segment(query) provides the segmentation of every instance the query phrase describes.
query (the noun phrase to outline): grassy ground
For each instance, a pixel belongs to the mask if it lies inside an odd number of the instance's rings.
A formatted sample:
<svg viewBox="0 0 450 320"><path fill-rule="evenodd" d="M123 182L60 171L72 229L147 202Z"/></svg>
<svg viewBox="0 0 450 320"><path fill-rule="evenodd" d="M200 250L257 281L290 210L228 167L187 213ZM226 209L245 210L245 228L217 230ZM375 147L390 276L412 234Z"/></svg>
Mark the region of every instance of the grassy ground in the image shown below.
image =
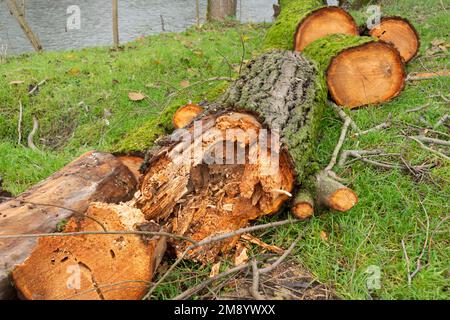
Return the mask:
<svg viewBox="0 0 450 320"><path fill-rule="evenodd" d="M102 47L69 52L34 54L8 59L0 64L0 175L5 181L5 188L16 195L49 175L80 154L89 149L124 152L147 149L156 137L170 130L170 116L177 107L190 101L212 100L226 88L226 82L203 80L219 76L236 77L242 55L241 36L245 44L245 60L257 54L267 26L230 24L211 26L178 34L165 34L144 38L128 44L119 53ZM419 177L400 170L384 170L356 161L339 172L360 196L360 203L348 213L328 212L311 221L259 234L265 241L284 247L289 245L301 229L307 228L307 237L294 253L293 258L306 267L322 282L334 287L340 297L358 299L376 298L391 299L448 299L449 260L448 239L449 185L450 173L448 161L422 149L414 142L400 135L417 133L409 124L424 128L423 119L433 124L449 109L441 94L448 99L449 77L409 83L400 97L381 106L352 111L351 115L360 128L366 129L384 121L390 112L395 121L390 129L347 140L343 149L381 149L400 154L411 164L434 163L435 167ZM449 69L448 53L442 52L429 56L436 39L448 42L448 11L443 9L439 0L406 1L384 1L383 13L405 16L413 21L422 39L421 55L408 65L408 72ZM209 266L200 267L186 262L157 292L158 298L170 298L187 286L201 281L209 272ZM321 163L326 165L339 136L341 121L329 110L323 122L323 133L318 147ZM38 119L40 127L35 141L40 150L33 151L18 144L17 124L20 100L23 106L22 144L26 145L26 136L31 131L33 115ZM417 258L427 242L421 261L423 267L408 286L407 266L402 247L402 238L411 264L411 272L415 270ZM366 285L372 265L380 269L381 289L368 290ZM48 79L35 96L27 96L28 87L44 79ZM132 91L144 93L147 98L139 102L130 101L127 94ZM405 111L427 103L431 105L418 112ZM361 23L364 16L362 12L353 12ZM272 221L288 216L290 212L283 212ZM437 131L448 133L448 129L442 126ZM397 163L399 157L386 159ZM24 84L10 85L18 80Z"/></svg>

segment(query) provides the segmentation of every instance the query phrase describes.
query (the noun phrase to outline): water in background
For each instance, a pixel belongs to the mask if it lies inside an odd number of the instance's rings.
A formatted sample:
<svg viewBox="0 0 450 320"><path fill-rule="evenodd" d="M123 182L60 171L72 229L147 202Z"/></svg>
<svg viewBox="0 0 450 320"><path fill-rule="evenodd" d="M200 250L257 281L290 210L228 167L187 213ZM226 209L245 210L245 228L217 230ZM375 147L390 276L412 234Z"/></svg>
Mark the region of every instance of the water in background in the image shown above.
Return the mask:
<svg viewBox="0 0 450 320"><path fill-rule="evenodd" d="M46 51L62 50L112 44L112 29L111 0L26 0L26 19L34 32L39 38ZM121 43L127 42L144 35L154 34L162 32L161 15L164 19L165 32L179 32L196 23L195 0L119 0L119 19L120 39ZM29 42L15 19L10 14L5 0L0 0L0 47L7 48L7 54L17 54L33 50ZM238 0L238 9L237 18L243 22L268 22L272 20L273 11L272 4L278 2L274 0ZM66 23L69 16L66 12L70 5L77 5L81 10L81 30L66 30ZM206 0L200 0L200 17L203 22L206 14Z"/></svg>

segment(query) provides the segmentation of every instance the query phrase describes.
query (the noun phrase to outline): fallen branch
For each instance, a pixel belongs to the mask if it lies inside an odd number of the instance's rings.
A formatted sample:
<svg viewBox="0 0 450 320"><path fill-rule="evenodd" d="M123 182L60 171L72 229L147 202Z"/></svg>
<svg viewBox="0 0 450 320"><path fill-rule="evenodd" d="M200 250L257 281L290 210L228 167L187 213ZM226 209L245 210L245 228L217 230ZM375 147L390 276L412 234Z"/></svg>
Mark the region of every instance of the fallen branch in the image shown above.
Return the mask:
<svg viewBox="0 0 450 320"><path fill-rule="evenodd" d="M392 123L392 115L390 112L389 114L386 121L374 127L360 132L355 134L357 136L359 136L367 134L372 132L382 130L391 127Z"/></svg>
<svg viewBox="0 0 450 320"><path fill-rule="evenodd" d="M38 150L38 149L35 145L33 141L33 138L39 127L39 124L37 119L33 115L33 126L32 130L28 136L28 146L33 150Z"/></svg>
<svg viewBox="0 0 450 320"><path fill-rule="evenodd" d="M413 138L422 142L427 143L442 145L446 146L450 146L450 141L447 141L439 139L431 138L423 136L411 136L411 138Z"/></svg>
<svg viewBox="0 0 450 320"><path fill-rule="evenodd" d="M324 171L327 172L332 170L335 165L337 161L337 158L344 142L345 140L349 125L350 125L351 121L348 117L345 121L341 130L341 133L337 144L333 152L332 157L329 164L327 166Z"/></svg>
<svg viewBox="0 0 450 320"><path fill-rule="evenodd" d="M448 160L450 159L450 157L449 157L446 155L425 145L423 142L416 138L412 136L409 136L407 137L413 140L418 143L421 148L432 153L445 159Z"/></svg>
<svg viewBox="0 0 450 320"><path fill-rule="evenodd" d="M447 114L446 114L440 118L436 123L433 128L436 129L442 125L448 120L450 119L450 116Z"/></svg>
<svg viewBox="0 0 450 320"><path fill-rule="evenodd" d="M406 81L415 81L426 80L435 78L442 77L450 76L450 71L444 70L446 71L441 71L422 73L417 73L409 74L406 79Z"/></svg>
<svg viewBox="0 0 450 320"><path fill-rule="evenodd" d="M430 106L430 103L427 103L427 104L414 108L404 111L407 113L411 113L415 112L420 111Z"/></svg>
<svg viewBox="0 0 450 320"><path fill-rule="evenodd" d="M361 132L361 131L355 122L344 112L342 108L337 105L333 102L329 101L329 104L338 115L345 124L345 121L350 121L350 125L352 129L358 133Z"/></svg>
<svg viewBox="0 0 450 320"><path fill-rule="evenodd" d="M253 281L252 284L252 294L255 300L265 300L263 296L260 294L259 289L260 270L258 268L256 259L253 259L252 262Z"/></svg>

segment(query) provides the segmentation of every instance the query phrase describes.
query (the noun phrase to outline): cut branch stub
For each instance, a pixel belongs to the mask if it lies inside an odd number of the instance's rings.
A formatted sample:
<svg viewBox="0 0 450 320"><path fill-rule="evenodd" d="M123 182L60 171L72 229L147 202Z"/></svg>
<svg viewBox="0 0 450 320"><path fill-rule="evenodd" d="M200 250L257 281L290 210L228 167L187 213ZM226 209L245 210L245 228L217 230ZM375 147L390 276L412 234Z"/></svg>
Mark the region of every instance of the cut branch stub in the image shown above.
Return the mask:
<svg viewBox="0 0 450 320"><path fill-rule="evenodd" d="M318 174L316 178L316 184L317 200L319 205L339 211L344 212L349 210L355 206L358 202L358 198L355 192L336 181L327 175L327 174L323 172Z"/></svg>
<svg viewBox="0 0 450 320"><path fill-rule="evenodd" d="M339 105L353 108L366 105L382 103L390 100L400 94L405 85L406 75L404 63L397 49L387 43L379 41L373 41L373 38L341 35L331 35L313 42L304 51L307 56L318 62L325 75L329 91L333 100Z"/></svg>
<svg viewBox="0 0 450 320"><path fill-rule="evenodd" d="M294 38L294 47L295 51L301 51L309 44L325 36L332 34L339 34L358 35L359 31L358 27L352 16L342 9L338 7L325 7L312 12L299 23Z"/></svg>
<svg viewBox="0 0 450 320"><path fill-rule="evenodd" d="M313 216L314 212L314 203L313 196L308 192L304 191L298 193L294 201L293 207L292 208L292 212L297 218L302 219L307 219Z"/></svg>
<svg viewBox="0 0 450 320"><path fill-rule="evenodd" d="M398 17L386 17L381 20L380 25L373 28L373 29L366 31L367 34L384 41L392 44L400 53L400 54L406 63L416 56L420 47L420 41L418 33L412 24L406 19Z"/></svg>
<svg viewBox="0 0 450 320"><path fill-rule="evenodd" d="M187 104L187 105L180 107L175 113L173 117L173 124L175 129L183 128L190 124L197 116L203 112L203 108L201 106L194 104Z"/></svg>

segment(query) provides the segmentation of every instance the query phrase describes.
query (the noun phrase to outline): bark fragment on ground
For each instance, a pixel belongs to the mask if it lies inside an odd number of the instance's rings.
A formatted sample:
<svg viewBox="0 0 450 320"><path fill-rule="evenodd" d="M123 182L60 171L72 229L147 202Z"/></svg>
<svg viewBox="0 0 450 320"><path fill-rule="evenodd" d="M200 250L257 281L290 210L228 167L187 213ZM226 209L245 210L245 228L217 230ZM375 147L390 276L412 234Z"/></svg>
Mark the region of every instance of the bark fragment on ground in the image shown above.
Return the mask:
<svg viewBox="0 0 450 320"><path fill-rule="evenodd" d="M405 62L408 62L417 55L420 47L420 41L419 36L414 26L406 19L399 17L385 17L381 19L380 25L366 31L367 34L381 40L392 44L400 53Z"/></svg>
<svg viewBox="0 0 450 320"><path fill-rule="evenodd" d="M60 221L70 218L74 214L83 214L87 209L90 203L96 201L101 201L114 203L131 199L137 187L137 181L128 168L121 163L117 158L110 154L93 151L85 154L75 160L47 179L15 198L0 204L0 234L21 234L53 232ZM24 261L30 254L36 244L36 239L5 239L0 241L0 299L7 299L14 295L8 276L11 269L16 265Z"/></svg>
<svg viewBox="0 0 450 320"><path fill-rule="evenodd" d="M50 237L40 238L36 247L31 255L25 262L14 269L12 277L15 286L21 298L31 300L81 299L98 300L134 300L142 298L146 291L154 273L166 249L166 238L157 236L151 237L136 235L79 235L67 237ZM144 228L148 231L159 231L161 226L146 221L142 212L125 204L118 205L93 202L85 214L91 218L71 218L63 232L95 231L103 231L102 225L109 230L117 231L121 230L128 231Z"/></svg>

